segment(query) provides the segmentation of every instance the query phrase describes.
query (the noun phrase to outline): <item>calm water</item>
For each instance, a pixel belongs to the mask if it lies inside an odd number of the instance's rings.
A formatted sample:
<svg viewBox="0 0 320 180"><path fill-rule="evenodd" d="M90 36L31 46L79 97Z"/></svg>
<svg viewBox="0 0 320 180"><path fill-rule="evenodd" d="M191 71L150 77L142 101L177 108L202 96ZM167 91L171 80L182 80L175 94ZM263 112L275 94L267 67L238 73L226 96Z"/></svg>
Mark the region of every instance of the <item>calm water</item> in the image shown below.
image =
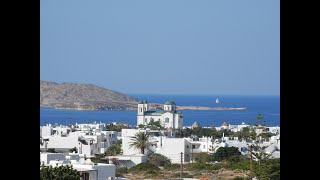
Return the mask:
<svg viewBox="0 0 320 180"><path fill-rule="evenodd" d="M177 105L190 106L226 107L245 107L249 109L245 110L237 110L231 111L227 110L223 111L212 110L204 111L186 110L182 111L184 115L184 125L186 126L191 125L194 121L198 121L203 126L210 126L208 125L220 126L225 121L231 124L252 123L256 120L256 116L260 113L263 115L268 125L280 126L280 96L216 96L178 95L145 95L131 94L131 96L140 99L145 99L149 102L159 103L163 103L167 100L173 100ZM49 123L68 124L78 122L95 122L93 121L102 122L123 122L132 125L136 125L137 111L87 111L65 110L59 110L51 108L46 108L40 107L40 124ZM219 104L214 103L217 97L219 98Z"/></svg>

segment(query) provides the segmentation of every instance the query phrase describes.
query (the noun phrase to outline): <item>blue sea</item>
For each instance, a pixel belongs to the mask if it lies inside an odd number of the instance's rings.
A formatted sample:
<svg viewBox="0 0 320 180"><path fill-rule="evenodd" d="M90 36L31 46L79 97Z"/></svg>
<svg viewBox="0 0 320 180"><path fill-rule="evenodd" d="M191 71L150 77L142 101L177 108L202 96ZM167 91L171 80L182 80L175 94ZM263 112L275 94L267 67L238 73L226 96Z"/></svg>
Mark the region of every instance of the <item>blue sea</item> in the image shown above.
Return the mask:
<svg viewBox="0 0 320 180"><path fill-rule="evenodd" d="M220 126L225 121L232 125L240 124L243 122L247 124L250 123L254 123L258 114L262 114L267 125L274 126L280 126L280 96L236 96L228 95L224 96L204 95L150 95L130 94L130 96L140 99L144 99L149 102L158 103L163 103L168 100L172 100L179 106L195 106L218 107L242 107L249 108L246 110L183 110L184 120L184 125L188 126L197 121L203 126ZM133 110L103 111L88 111L66 110L57 109L44 107L40 107L40 124L50 123L52 124L56 123L61 124L92 122L120 122L127 123L131 125L136 125L137 111ZM219 103L216 103L216 98L219 98Z"/></svg>

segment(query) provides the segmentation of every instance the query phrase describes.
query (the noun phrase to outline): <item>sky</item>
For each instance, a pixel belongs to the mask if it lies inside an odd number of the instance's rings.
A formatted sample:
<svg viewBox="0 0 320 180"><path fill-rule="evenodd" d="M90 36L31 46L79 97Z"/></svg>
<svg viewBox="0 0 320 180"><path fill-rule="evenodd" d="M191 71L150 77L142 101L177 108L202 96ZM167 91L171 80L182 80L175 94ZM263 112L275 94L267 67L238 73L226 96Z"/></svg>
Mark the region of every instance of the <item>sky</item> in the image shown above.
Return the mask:
<svg viewBox="0 0 320 180"><path fill-rule="evenodd" d="M266 0L262 1L252 0L163 0L159 1L141 0L97 0L93 1L83 0L40 0L40 79L59 83L64 82L89 83L120 92L130 94L183 94L206 95L280 95L280 0Z"/></svg>

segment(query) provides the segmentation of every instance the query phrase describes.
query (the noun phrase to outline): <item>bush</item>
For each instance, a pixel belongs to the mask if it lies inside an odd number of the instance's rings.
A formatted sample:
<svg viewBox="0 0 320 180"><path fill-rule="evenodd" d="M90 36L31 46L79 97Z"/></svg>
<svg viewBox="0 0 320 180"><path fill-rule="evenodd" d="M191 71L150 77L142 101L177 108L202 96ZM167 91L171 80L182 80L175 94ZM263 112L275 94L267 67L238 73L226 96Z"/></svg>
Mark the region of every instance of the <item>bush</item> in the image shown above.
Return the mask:
<svg viewBox="0 0 320 180"><path fill-rule="evenodd" d="M126 167L119 167L121 168L117 168L116 171L116 176L119 177L124 176L122 175L128 173L128 168Z"/></svg>
<svg viewBox="0 0 320 180"><path fill-rule="evenodd" d="M151 165L162 166L167 166L171 164L171 163L170 159L165 156L160 154L155 153L151 155L150 155L148 159L148 163L153 164Z"/></svg>
<svg viewBox="0 0 320 180"><path fill-rule="evenodd" d="M204 169L208 166L206 164L200 163L190 163L192 164L188 164L187 167L188 169L193 170L199 170Z"/></svg>
<svg viewBox="0 0 320 180"><path fill-rule="evenodd" d="M236 163L240 161L241 160L239 155L235 155L233 156L232 156L228 158L228 162L232 163Z"/></svg>
<svg viewBox="0 0 320 180"><path fill-rule="evenodd" d="M69 152L73 153L72 152L78 153L77 152L77 148L75 147L70 149L69 148Z"/></svg>
<svg viewBox="0 0 320 180"><path fill-rule="evenodd" d="M193 176L187 173L183 172L182 175L183 178L193 178ZM170 177L173 178L179 178L180 177L180 173L175 173Z"/></svg>
<svg viewBox="0 0 320 180"><path fill-rule="evenodd" d="M118 174L119 173L128 173L128 168L126 167L121 167L116 170Z"/></svg>
<svg viewBox="0 0 320 180"><path fill-rule="evenodd" d="M250 180L250 177L243 177L237 176L232 180Z"/></svg>
<svg viewBox="0 0 320 180"><path fill-rule="evenodd" d="M108 165L109 161L106 159L102 159L101 157L97 156L95 157L90 158L93 163L107 163Z"/></svg>
<svg viewBox="0 0 320 180"><path fill-rule="evenodd" d="M54 167L50 166L46 166L42 165L40 171L40 180L47 180L51 179L56 180L56 179L63 180L79 180L80 178L79 174L78 174L77 170L73 169L73 167L71 166L65 165L67 166L58 166Z"/></svg>
<svg viewBox="0 0 320 180"><path fill-rule="evenodd" d="M244 160L240 160L240 161L235 163L231 163L231 169L235 169L246 170L250 170L250 160L246 159Z"/></svg>
<svg viewBox="0 0 320 180"><path fill-rule="evenodd" d="M155 171L153 170L149 170L148 169L147 174L151 174L154 175L159 174Z"/></svg>
<svg viewBox="0 0 320 180"><path fill-rule="evenodd" d="M237 147L220 147L216 152L214 155L214 159L218 161L220 161L230 158L232 156L240 156L241 154Z"/></svg>
<svg viewBox="0 0 320 180"><path fill-rule="evenodd" d="M208 162L211 162L212 158L212 156L211 156L206 153L197 153L192 156L194 156L193 158L195 162L200 163L204 163L204 164Z"/></svg>
<svg viewBox="0 0 320 180"><path fill-rule="evenodd" d="M47 152L54 153L56 153L55 148L51 148L47 149Z"/></svg>
<svg viewBox="0 0 320 180"><path fill-rule="evenodd" d="M107 156L114 156L122 153L122 149L121 148L122 144L122 140L119 140L117 141L107 149L104 155Z"/></svg>
<svg viewBox="0 0 320 180"><path fill-rule="evenodd" d="M164 165L164 169L169 170L177 170L181 168L179 164L170 164L165 166Z"/></svg>
<svg viewBox="0 0 320 180"><path fill-rule="evenodd" d="M157 166L149 163L141 163L137 165L130 168L129 170L130 172L135 171L146 171L151 170L158 171L161 169Z"/></svg>
<svg viewBox="0 0 320 180"><path fill-rule="evenodd" d="M218 170L222 168L224 166L220 163L216 163L218 164L209 165L211 166L206 167L206 170Z"/></svg>

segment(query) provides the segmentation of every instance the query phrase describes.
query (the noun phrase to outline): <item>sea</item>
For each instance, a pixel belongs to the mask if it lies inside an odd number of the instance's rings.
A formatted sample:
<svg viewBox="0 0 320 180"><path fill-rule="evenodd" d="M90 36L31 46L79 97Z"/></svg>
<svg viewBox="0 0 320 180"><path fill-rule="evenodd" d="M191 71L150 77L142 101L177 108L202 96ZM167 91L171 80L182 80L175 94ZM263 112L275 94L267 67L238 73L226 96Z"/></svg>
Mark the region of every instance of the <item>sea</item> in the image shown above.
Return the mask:
<svg viewBox="0 0 320 180"><path fill-rule="evenodd" d="M248 108L245 110L182 110L184 122L184 126L191 126L196 120L202 127L219 126L225 121L232 125L236 125L244 123L247 124L253 124L256 120L257 115L261 113L267 125L272 126L280 126L280 96L249 96L227 95L167 95L159 95L151 94L153 95L139 94L130 94L128 95L140 100L143 99L153 103L163 103L168 100L175 102L177 106L195 106L218 107ZM137 116L137 110L104 110L90 111L68 110L57 109L45 107L40 107L40 126L48 123L53 124L65 124L63 125L78 123L84 123L101 122L105 123L114 122L119 122L126 123L132 126L136 126ZM219 103L215 103L218 97Z"/></svg>

